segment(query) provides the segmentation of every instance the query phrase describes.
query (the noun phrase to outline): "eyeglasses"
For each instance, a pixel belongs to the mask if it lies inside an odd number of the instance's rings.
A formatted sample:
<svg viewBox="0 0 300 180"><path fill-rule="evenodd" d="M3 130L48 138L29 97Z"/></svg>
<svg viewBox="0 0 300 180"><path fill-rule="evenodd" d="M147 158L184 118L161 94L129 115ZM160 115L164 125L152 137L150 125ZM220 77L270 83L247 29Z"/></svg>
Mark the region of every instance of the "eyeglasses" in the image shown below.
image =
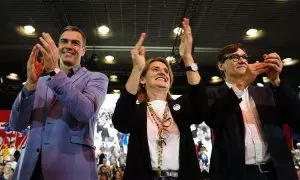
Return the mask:
<svg viewBox="0 0 300 180"><path fill-rule="evenodd" d="M246 59L244 60L248 61L249 56L246 54L241 55L237 54L229 54L231 55L224 56L224 61L228 59L234 61L232 62L237 62L241 59L240 58Z"/></svg>

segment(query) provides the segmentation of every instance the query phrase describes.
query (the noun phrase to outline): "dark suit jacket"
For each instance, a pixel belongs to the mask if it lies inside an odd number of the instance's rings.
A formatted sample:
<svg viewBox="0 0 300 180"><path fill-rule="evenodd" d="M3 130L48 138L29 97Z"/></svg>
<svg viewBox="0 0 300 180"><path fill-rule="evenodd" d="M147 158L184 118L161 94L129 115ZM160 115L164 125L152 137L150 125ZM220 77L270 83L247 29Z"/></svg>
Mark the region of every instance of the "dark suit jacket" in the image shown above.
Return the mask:
<svg viewBox="0 0 300 180"><path fill-rule="evenodd" d="M146 103L136 104L137 96L129 93L125 90L121 95L117 102L115 110L112 119L115 128L123 133L130 133L126 169L124 175L124 180L152 180L153 178L147 135ZM180 97L175 100L168 100L169 107L180 132L180 141L179 164L179 175L182 180L200 180L200 169L195 150L195 147L190 128L191 124L201 123L203 120L202 116L207 109L207 99L205 89L201 83L200 85L189 86L189 93ZM180 109L176 112L173 105L180 106Z"/></svg>
<svg viewBox="0 0 300 180"><path fill-rule="evenodd" d="M228 88L225 83L221 88L215 89L211 95L214 100L210 103L209 116L206 122L214 131L216 135L211 156L211 161L210 172L213 178L219 180L243 180L245 173L245 140L244 142L245 134L244 125L241 110L239 104L241 101L235 94L233 90ZM268 145L268 149L276 171L279 180L296 180L297 178L291 154L288 148L282 127L282 125L286 123L295 130L299 132L300 126L300 104L297 95L290 90L283 82L278 88L272 86L258 87L249 87L249 93L256 105L257 110L262 126L263 134Z"/></svg>

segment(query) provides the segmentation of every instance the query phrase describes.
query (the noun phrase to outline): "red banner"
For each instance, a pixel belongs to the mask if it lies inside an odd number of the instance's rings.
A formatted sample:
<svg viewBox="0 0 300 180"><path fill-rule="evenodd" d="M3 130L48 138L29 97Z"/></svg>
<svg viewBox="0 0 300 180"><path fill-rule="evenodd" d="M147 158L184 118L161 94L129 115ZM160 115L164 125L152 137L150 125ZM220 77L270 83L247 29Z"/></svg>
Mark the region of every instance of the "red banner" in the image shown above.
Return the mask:
<svg viewBox="0 0 300 180"><path fill-rule="evenodd" d="M21 148L21 146L25 143L26 139L27 136L22 134L22 133L17 132L13 131L7 131L6 126L9 120L10 112L10 110L0 110L0 136L2 140L0 140L1 142L1 149L3 148L5 144L7 144L9 148L9 142L14 142L17 149Z"/></svg>

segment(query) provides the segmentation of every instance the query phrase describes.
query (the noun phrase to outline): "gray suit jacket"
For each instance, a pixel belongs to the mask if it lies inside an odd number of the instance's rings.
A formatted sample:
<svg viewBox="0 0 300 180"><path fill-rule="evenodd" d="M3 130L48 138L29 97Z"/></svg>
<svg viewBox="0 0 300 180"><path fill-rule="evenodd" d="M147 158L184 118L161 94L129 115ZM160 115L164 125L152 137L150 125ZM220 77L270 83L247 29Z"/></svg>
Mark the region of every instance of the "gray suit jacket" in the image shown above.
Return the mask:
<svg viewBox="0 0 300 180"><path fill-rule="evenodd" d="M13 179L20 180L29 180L31 177L40 153L41 153L41 162L42 172L45 180L97 180L97 175L94 148L94 129L98 112L106 96L108 83L108 78L103 74L96 72L91 72L84 68L74 68L74 75L70 78L62 71L52 77L47 76L41 77L38 81L36 91L28 96L24 95L26 91L23 89L14 102L10 119L10 126L13 130L20 131L30 126L30 131L26 146L22 153L13 177Z"/></svg>

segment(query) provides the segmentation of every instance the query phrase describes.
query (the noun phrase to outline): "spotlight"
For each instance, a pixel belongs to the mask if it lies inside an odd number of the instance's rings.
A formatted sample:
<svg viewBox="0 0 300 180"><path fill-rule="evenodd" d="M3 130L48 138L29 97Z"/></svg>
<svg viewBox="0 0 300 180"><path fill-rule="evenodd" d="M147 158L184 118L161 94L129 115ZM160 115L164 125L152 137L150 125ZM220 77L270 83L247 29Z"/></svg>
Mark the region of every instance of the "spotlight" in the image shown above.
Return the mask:
<svg viewBox="0 0 300 180"><path fill-rule="evenodd" d="M31 33L35 32L35 28L34 27L30 25L27 25L23 27L24 29L24 33L27 34L33 34Z"/></svg>
<svg viewBox="0 0 300 180"><path fill-rule="evenodd" d="M110 30L107 26L103 25L103 26L98 27L98 32L101 34L107 34Z"/></svg>
<svg viewBox="0 0 300 180"><path fill-rule="evenodd" d="M176 29L175 27L173 31L174 35L181 35L183 33L183 29L179 27L176 27Z"/></svg>
<svg viewBox="0 0 300 180"><path fill-rule="evenodd" d="M11 73L5 77L8 79L13 80L19 80L20 78L19 79L18 74L14 73Z"/></svg>
<svg viewBox="0 0 300 180"><path fill-rule="evenodd" d="M108 64L113 64L116 62L114 61L115 59L113 56L109 55L105 56L104 60L105 58L105 63Z"/></svg>

